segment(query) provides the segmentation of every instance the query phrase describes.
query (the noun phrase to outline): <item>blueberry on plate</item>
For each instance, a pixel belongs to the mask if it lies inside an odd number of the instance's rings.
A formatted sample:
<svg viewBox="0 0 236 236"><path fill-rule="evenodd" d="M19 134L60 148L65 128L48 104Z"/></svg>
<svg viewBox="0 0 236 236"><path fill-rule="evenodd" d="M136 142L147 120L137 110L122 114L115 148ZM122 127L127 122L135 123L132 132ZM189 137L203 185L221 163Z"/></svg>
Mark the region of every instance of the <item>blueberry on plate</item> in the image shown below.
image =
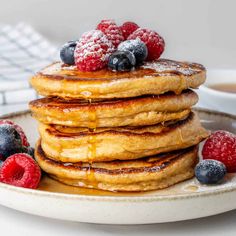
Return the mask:
<svg viewBox="0 0 236 236"><path fill-rule="evenodd" d="M138 63L141 63L147 58L148 54L148 50L144 42L142 42L139 38L137 39L131 40L127 40L119 44L118 49L120 51L129 51L133 53L136 59L137 64Z"/></svg>
<svg viewBox="0 0 236 236"><path fill-rule="evenodd" d="M21 151L21 153L25 153L29 155L33 158L34 158L34 153L35 149L34 148L29 146L30 147L22 146Z"/></svg>
<svg viewBox="0 0 236 236"><path fill-rule="evenodd" d="M220 182L224 177L226 173L226 169L225 165L221 162L216 160L208 159L207 159L199 162L195 168L195 175L198 181L203 184L216 184Z"/></svg>
<svg viewBox="0 0 236 236"><path fill-rule="evenodd" d="M1 125L0 126L0 156L3 161L8 157L13 154L21 152L22 147L22 143L21 138L19 134L13 126L8 124L3 124Z"/></svg>
<svg viewBox="0 0 236 236"><path fill-rule="evenodd" d="M0 157L0 169L1 167L2 166L4 162L2 157Z"/></svg>
<svg viewBox="0 0 236 236"><path fill-rule="evenodd" d="M129 71L135 66L136 62L136 61L135 57L133 53L129 51L117 51L115 52L109 56L108 63L108 68L114 71Z"/></svg>
<svg viewBox="0 0 236 236"><path fill-rule="evenodd" d="M63 45L60 51L60 57L62 61L66 64L70 65L74 65L75 64L74 57L74 53L77 42L76 40L72 40L74 41L69 41Z"/></svg>
<svg viewBox="0 0 236 236"><path fill-rule="evenodd" d="M27 147L27 152L30 156L34 158L34 154L35 150L33 147Z"/></svg>

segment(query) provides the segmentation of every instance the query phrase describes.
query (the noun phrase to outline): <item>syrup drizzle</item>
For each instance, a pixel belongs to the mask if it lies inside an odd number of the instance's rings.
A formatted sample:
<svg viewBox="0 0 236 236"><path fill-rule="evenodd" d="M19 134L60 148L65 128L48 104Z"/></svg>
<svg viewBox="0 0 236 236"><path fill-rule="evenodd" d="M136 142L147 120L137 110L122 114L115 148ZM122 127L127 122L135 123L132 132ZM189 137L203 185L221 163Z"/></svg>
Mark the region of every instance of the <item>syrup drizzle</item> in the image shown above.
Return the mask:
<svg viewBox="0 0 236 236"><path fill-rule="evenodd" d="M96 148L97 150L96 144L97 142L96 137L94 134L95 130L96 132L97 124L97 118L96 111L94 107L92 107L92 100L90 99L88 100L89 104L89 120L88 127L89 131L88 148L88 155L89 169L87 172L87 176L88 182L93 183L91 184L96 185L97 183L97 182L94 171L91 167L92 163L96 157Z"/></svg>

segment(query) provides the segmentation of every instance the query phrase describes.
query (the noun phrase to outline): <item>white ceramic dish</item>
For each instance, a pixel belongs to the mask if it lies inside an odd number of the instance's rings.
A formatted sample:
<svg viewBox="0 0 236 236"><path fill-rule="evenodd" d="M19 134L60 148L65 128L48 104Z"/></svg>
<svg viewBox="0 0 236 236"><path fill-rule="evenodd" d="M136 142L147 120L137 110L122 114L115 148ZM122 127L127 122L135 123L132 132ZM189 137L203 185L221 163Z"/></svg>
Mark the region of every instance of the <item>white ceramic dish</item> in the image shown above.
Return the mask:
<svg viewBox="0 0 236 236"><path fill-rule="evenodd" d="M204 104L211 109L219 110L220 111L229 113L234 114L236 115L236 94L232 93L223 92L212 89L207 86L210 86L215 84L224 83L235 83L236 85L236 70L209 70L207 75L207 79L203 86L201 85L198 91L198 93L200 97L200 101Z"/></svg>
<svg viewBox="0 0 236 236"><path fill-rule="evenodd" d="M49 179L45 178L42 182L44 186L43 190L31 190L12 186L0 183L0 204L14 209L32 214L53 218L81 222L109 224L143 224L178 221L203 217L217 214L236 209L236 175L232 174L227 176L227 181L220 185L210 186L202 186L194 179L182 183L160 191L155 191L142 194L118 194L91 190L86 192L85 190L62 185ZM204 110L198 110L201 119L204 126L212 130L223 129L236 133L236 116L227 115L222 113ZM37 132L36 123L31 117L29 112L21 112L1 117L14 120L24 128L32 144L34 144L37 138ZM68 194L68 192L73 192L77 194ZM57 187L53 189L54 183Z"/></svg>

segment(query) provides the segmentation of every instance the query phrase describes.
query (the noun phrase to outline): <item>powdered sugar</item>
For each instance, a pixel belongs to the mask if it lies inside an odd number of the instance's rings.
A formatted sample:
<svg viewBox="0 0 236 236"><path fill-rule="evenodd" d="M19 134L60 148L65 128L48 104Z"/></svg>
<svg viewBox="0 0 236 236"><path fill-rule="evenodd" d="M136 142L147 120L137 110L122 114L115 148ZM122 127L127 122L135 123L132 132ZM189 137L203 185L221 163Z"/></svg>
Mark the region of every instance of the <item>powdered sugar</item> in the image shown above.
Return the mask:
<svg viewBox="0 0 236 236"><path fill-rule="evenodd" d="M199 64L191 63L185 62L187 63L180 62L164 59L158 59L160 60L145 63L142 67L144 68L151 69L155 70L158 74L159 73L168 75L173 73L176 74L181 74L186 76L190 76L194 74L198 73L204 70L205 70L205 68Z"/></svg>
<svg viewBox="0 0 236 236"><path fill-rule="evenodd" d="M138 38L142 40L146 45L148 50L148 55L147 60L151 61L152 60L158 59L161 55L163 53L165 45L164 39L156 32L148 29L139 28L131 34L128 38L129 40L132 39L136 39Z"/></svg>
<svg viewBox="0 0 236 236"><path fill-rule="evenodd" d="M124 39L121 29L117 26L114 20L103 20L98 24L97 29L102 31L112 43L116 48Z"/></svg>
<svg viewBox="0 0 236 236"><path fill-rule="evenodd" d="M83 71L92 71L103 68L106 65L109 55L115 50L113 44L109 41L107 37L104 33L99 30L94 30L84 33L78 42L75 51L75 62L78 68L79 69Z"/></svg>

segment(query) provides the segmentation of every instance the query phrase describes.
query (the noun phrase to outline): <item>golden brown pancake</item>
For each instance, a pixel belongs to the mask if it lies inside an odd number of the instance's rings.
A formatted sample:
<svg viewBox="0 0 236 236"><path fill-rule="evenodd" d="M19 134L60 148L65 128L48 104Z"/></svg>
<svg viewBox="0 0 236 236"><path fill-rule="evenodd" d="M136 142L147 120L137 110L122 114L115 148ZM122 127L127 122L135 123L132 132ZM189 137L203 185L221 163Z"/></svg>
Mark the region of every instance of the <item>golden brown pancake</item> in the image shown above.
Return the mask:
<svg viewBox="0 0 236 236"><path fill-rule="evenodd" d="M176 95L173 93L168 93L161 95L147 95L135 98L115 99L104 101L73 100L66 100L54 97L40 99L30 102L30 108L35 118L41 122L47 124L52 124L75 127L87 127L91 128L102 127L135 126L151 125L166 121L183 119L185 117L190 113L190 107L196 104L198 100L198 97L196 93L190 90L185 90L180 95Z"/></svg>
<svg viewBox="0 0 236 236"><path fill-rule="evenodd" d="M172 185L193 177L194 175L194 167L198 161L197 146L191 147L187 149L175 151L171 153L160 154L156 156L143 158L138 160L127 161L118 161L94 163L91 164L87 163L64 163L55 161L47 157L40 145L39 141L36 147L35 157L41 168L53 178L61 182L69 185L89 188L93 188L112 191L144 191L160 189L168 187Z"/></svg>
<svg viewBox="0 0 236 236"><path fill-rule="evenodd" d="M39 130L42 140L41 142L42 148L47 155L56 160L64 162L93 162L118 160L129 160L171 151L186 148L197 144L208 136L208 132L202 127L196 114L192 113L185 120L179 121L173 124L165 125L160 124L158 125L139 127L129 127L99 128L94 131L91 131L86 128L74 128L52 125L39 124Z"/></svg>
<svg viewBox="0 0 236 236"><path fill-rule="evenodd" d="M39 94L47 96L56 96L64 98L100 99L115 98L123 98L140 96L150 94L154 94L159 95L171 91L179 94L184 90L190 88L196 88L204 82L206 77L206 69L201 65L196 63L180 62L164 59L160 59L152 62L146 62L141 66L130 72L115 72L105 69L93 72L84 72L80 71L74 66L70 66L57 62L47 67L32 77L31 84Z"/></svg>

